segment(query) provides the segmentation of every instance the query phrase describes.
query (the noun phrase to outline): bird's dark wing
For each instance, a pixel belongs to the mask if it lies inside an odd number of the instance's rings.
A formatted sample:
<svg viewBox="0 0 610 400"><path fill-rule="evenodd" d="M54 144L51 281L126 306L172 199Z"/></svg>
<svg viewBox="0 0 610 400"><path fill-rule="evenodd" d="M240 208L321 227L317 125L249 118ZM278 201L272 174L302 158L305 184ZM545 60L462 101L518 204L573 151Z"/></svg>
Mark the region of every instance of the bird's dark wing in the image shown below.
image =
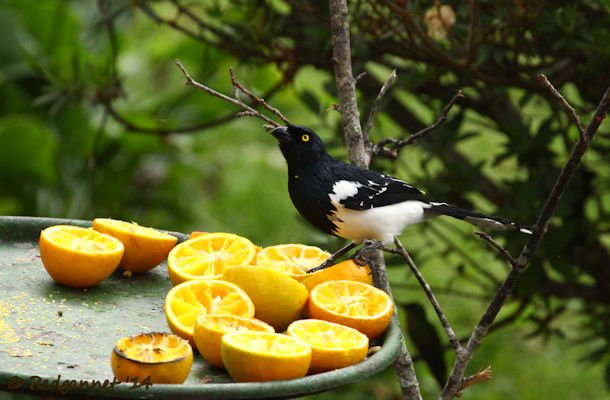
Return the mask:
<svg viewBox="0 0 610 400"><path fill-rule="evenodd" d="M402 181L374 171L361 169L350 165L344 165L345 170L341 167L336 176L346 182L353 182L353 187L349 196L343 196L339 202L343 206L350 209L361 210L385 206L410 200L427 201L423 192L412 186Z"/></svg>

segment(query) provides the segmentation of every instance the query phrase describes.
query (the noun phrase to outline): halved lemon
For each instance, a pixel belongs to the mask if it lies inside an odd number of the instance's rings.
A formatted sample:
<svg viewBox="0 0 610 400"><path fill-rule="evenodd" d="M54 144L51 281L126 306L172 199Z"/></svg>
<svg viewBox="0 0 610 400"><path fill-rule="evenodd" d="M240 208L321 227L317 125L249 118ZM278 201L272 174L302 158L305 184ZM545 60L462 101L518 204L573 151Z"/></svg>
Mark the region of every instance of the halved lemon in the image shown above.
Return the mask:
<svg viewBox="0 0 610 400"><path fill-rule="evenodd" d="M274 328L266 323L257 319L241 317L233 315L220 315L204 314L197 317L194 327L194 341L199 352L207 362L214 366L224 368L221 355L221 344L222 338L225 334L246 331L252 331L275 332Z"/></svg>
<svg viewBox="0 0 610 400"><path fill-rule="evenodd" d="M223 336L221 347L222 360L231 377L237 382L245 382L283 380L298 378L305 376L309 368L311 360L311 347L298 341L290 336L276 333L248 331L227 334Z"/></svg>
<svg viewBox="0 0 610 400"><path fill-rule="evenodd" d="M305 319L295 321L288 327L287 334L304 343L308 344L312 350L312 359L309 372L313 373L322 372L345 367L355 364L365 359L367 354L369 341L367 336L355 329L339 324L321 320L313 319Z"/></svg>
<svg viewBox="0 0 610 400"><path fill-rule="evenodd" d="M172 288L168 293L165 300L164 308L167 322L172 332L186 339L194 345L193 332L195 321L198 316L208 314L229 314L252 318L255 311L252 301L245 292L236 285L226 281L198 279L184 282Z"/></svg>
<svg viewBox="0 0 610 400"><path fill-rule="evenodd" d="M128 271L139 273L145 272L155 267L167 258L168 254L177 242L177 238L171 235L159 231L155 229L141 226L137 224L108 218L97 218L93 220L93 227L96 231L107 234L116 238L122 242L125 248L123 256L118 268Z"/></svg>
<svg viewBox="0 0 610 400"><path fill-rule="evenodd" d="M278 270L300 281L306 277L306 271L323 263L331 254L317 247L300 244L281 244L267 247L262 249L257 255L256 260L256 265Z"/></svg>
<svg viewBox="0 0 610 400"><path fill-rule="evenodd" d="M308 275L302 280L302 284L310 291L320 283L333 280L352 280L373 285L371 270L368 265L360 266L351 259L349 259L331 266L327 268Z"/></svg>
<svg viewBox="0 0 610 400"><path fill-rule="evenodd" d="M133 336L123 337L117 341L111 354L111 367L114 374L120 381L127 382L136 379L138 383L146 382L155 383L167 383L176 384L185 382L191 369L193 361L193 353L190 344L185 340L175 335L167 333L144 333Z"/></svg>
<svg viewBox="0 0 610 400"><path fill-rule="evenodd" d="M309 295L308 305L309 317L316 319L320 319L345 325L356 329L373 339L383 333L389 324L393 313L393 303L389 295L383 291L370 285L361 282L342 280L324 282L314 287Z"/></svg>
<svg viewBox="0 0 610 400"><path fill-rule="evenodd" d="M174 286L187 280L204 278L211 279L219 279L227 267L235 265L248 264L253 262L256 255L256 246L249 240L237 235L226 233L202 233L174 247L168 256L168 274Z"/></svg>
<svg viewBox="0 0 610 400"><path fill-rule="evenodd" d="M255 308L255 317L271 325L278 331L282 331L293 321L301 317L302 312L306 305L308 296L307 289L300 283L286 274L272 269L256 266L234 266L227 269L222 278L237 285L246 292L254 304Z"/></svg>
<svg viewBox="0 0 610 400"><path fill-rule="evenodd" d="M59 283L74 288L84 288L96 285L112 274L119 264L124 251L124 246L119 240L91 229L68 225L56 225L46 228L41 232L39 242L40 254L44 267L52 278Z"/></svg>

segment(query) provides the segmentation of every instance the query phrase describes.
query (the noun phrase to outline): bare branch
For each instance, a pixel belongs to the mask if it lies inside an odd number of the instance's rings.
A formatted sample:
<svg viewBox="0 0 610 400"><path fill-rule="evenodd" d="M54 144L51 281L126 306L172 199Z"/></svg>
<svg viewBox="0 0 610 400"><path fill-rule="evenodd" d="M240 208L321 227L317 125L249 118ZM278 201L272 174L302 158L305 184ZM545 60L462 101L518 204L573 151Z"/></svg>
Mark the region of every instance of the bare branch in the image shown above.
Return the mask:
<svg viewBox="0 0 610 400"><path fill-rule="evenodd" d="M237 113L230 114L219 118L215 120L209 121L187 126L174 128L164 127L150 127L138 125L130 121L116 110L110 102L102 102L105 110L113 119L124 127L127 131L138 132L148 134L155 134L159 135L172 134L184 134L207 129L229 122L236 117Z"/></svg>
<svg viewBox="0 0 610 400"><path fill-rule="evenodd" d="M464 373L474 353L480 345L484 337L489 330L507 299L514 291L532 256L546 232L549 221L553 214L559 201L576 171L596 132L610 110L610 88L608 86L594 114L579 140L576 144L569 158L556 181L541 210L531 236L523 248L513 267L492 299L485 312L475 327L465 347L465 351L456 354L454 366L447 383L443 389L440 399L445 400L452 399L459 391L463 384Z"/></svg>
<svg viewBox="0 0 610 400"><path fill-rule="evenodd" d="M368 143L369 139L370 133L373 127L375 117L377 113L382 99L385 95L389 89L394 83L397 77L396 70L395 68L390 74L381 88L373 104L369 113L368 118L363 131L363 137L364 143Z"/></svg>
<svg viewBox="0 0 610 400"><path fill-rule="evenodd" d="M487 242L504 258L510 263L513 268L517 266L517 260L504 248L498 243L490 236L486 233L482 232L475 232L476 235L480 237Z"/></svg>
<svg viewBox="0 0 610 400"><path fill-rule="evenodd" d="M457 393L459 397L461 395L461 391L469 387L481 382L489 380L493 378L493 372L491 366L487 366L487 367L473 375L466 377L462 380L461 390Z"/></svg>
<svg viewBox="0 0 610 400"><path fill-rule="evenodd" d="M355 88L356 80L353 76L351 59L350 34L347 0L330 0L330 17L335 77L340 103L336 108L340 111L349 158L352 163L363 168L368 168L371 156L367 153L360 120ZM418 381L415 372L413 363L404 340L401 336L401 351L395 363L396 372L404 399L415 400L421 399ZM376 284L382 286L386 292L391 293L382 251L371 251L371 267L376 273ZM398 323L397 311L395 306L393 316L394 323Z"/></svg>
<svg viewBox="0 0 610 400"><path fill-rule="evenodd" d="M415 372L413 361L409 352L406 346L405 340L401 337L401 344L399 354L395 362L395 368L400 387L402 388L404 398L408 400L415 399L421 399L419 392L419 386ZM374 276L374 281L377 287L383 290L393 298L385 263L382 252L377 250L372 250L366 257L371 266L376 267L371 270ZM400 327L396 305L394 301L394 311L391 322Z"/></svg>
<svg viewBox="0 0 610 400"><path fill-rule="evenodd" d="M464 66L468 68L471 66L472 61L474 57L474 53L476 37L476 30L478 23L479 0L472 0L471 3L470 24L468 36L468 48L465 63L464 61Z"/></svg>
<svg viewBox="0 0 610 400"><path fill-rule="evenodd" d="M280 125L263 114L238 99L232 98L194 80L187 71L178 58L176 64L186 78L186 85L192 86L212 96L217 97L225 101L235 105L243 109L252 115L265 121L269 125L276 127Z"/></svg>
<svg viewBox="0 0 610 400"><path fill-rule="evenodd" d="M439 126L446 121L449 112L456 102L459 99L464 97L462 91L458 89L454 95L450 100L443 108L437 120L431 125L411 135L405 139L386 138L380 141L373 146L373 155L382 155L389 156L394 158L397 153L401 148L411 144L417 140L429 134ZM389 149L385 146L391 145Z"/></svg>
<svg viewBox="0 0 610 400"><path fill-rule="evenodd" d="M268 104L265 99L255 95L248 89L241 84L238 80L232 67L228 70L230 71L231 81L234 87L248 96L257 104L262 105L266 109L278 117L286 125L290 124L289 120L276 108Z"/></svg>
<svg viewBox="0 0 610 400"><path fill-rule="evenodd" d="M537 77L548 89L553 96L558 99L562 107L570 119L576 126L578 130L581 140L584 134L585 130L579 117L576 113L574 109L567 101L563 96L551 83L548 79L545 74L539 74Z"/></svg>
<svg viewBox="0 0 610 400"><path fill-rule="evenodd" d="M163 125L155 126L147 126L136 124L120 113L112 104L112 98L107 98L100 96L98 100L105 110L105 112L128 131L149 134L161 135L178 134L187 134L212 128L224 124L244 115L239 112L230 113L213 120L180 127L171 127ZM285 81L282 80L276 83L263 97L270 97L284 85ZM252 114L248 115L257 116Z"/></svg>
<svg viewBox="0 0 610 400"><path fill-rule="evenodd" d="M349 158L352 163L360 167L367 168L369 164L370 159L365 149L365 144L360 123L359 111L357 105L355 85L356 81L353 76L351 58L350 35L347 0L330 0L330 16L333 52L333 60L337 88L340 103L337 107L340 112Z"/></svg>
<svg viewBox="0 0 610 400"><path fill-rule="evenodd" d="M396 249L383 249L390 252L394 252L402 256L407 263L416 278L420 284L433 307L440 321L452 347L456 353L460 353L463 349L448 320L442 310L432 290L421 273L409 254L404 247L398 238L395 238Z"/></svg>

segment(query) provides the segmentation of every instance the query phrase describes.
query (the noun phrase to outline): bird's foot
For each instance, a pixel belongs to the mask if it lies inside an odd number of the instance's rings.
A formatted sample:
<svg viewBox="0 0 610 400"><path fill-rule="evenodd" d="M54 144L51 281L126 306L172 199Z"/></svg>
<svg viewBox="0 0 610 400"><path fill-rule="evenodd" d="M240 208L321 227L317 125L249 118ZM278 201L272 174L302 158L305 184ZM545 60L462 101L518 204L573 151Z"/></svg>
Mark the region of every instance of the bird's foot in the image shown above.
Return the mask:
<svg viewBox="0 0 610 400"><path fill-rule="evenodd" d="M366 253L371 250L378 250L383 248L383 244L381 241L373 240L365 240L363 243L363 247L357 251L351 259L358 265L362 267L370 263L369 258Z"/></svg>

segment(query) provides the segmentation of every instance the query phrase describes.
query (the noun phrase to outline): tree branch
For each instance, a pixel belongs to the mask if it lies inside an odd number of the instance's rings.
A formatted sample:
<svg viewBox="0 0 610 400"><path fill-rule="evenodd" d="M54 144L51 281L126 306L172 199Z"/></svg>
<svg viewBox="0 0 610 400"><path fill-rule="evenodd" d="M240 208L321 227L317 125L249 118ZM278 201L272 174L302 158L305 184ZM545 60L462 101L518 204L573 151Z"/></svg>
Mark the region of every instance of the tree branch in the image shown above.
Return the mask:
<svg viewBox="0 0 610 400"><path fill-rule="evenodd" d="M253 94L250 90L245 87L238 81L233 68L230 68L229 71L230 71L231 81L234 87L245 94L249 97L256 103L263 106L266 109L278 117L284 124L289 125L290 123L288 119L276 108L268 104L264 99Z"/></svg>
<svg viewBox="0 0 610 400"><path fill-rule="evenodd" d="M336 108L340 111L349 158L352 163L362 168L368 168L370 161L370 157L366 150L364 138L360 122L355 87L356 81L353 76L351 58L349 18L348 13L347 0L330 0L330 16L333 51L333 62L340 105ZM418 381L415 372L413 362L406 346L404 339L401 333L401 348L395 364L395 368L404 399L415 400L421 399ZM376 284L388 293L391 291L382 252L379 250L370 252L370 264L376 275ZM398 324L398 314L394 306L393 322Z"/></svg>
<svg viewBox="0 0 610 400"><path fill-rule="evenodd" d="M395 362L395 368L398 381L402 391L404 400L421 399L418 380L415 374L414 363L412 358L406 346L406 342L401 332L401 344L398 356ZM373 268L374 280L376 286L388 293L393 300L393 298L382 251L375 250L370 252L370 256L367 256L367 260ZM392 317L392 321L396 326L400 326L396 304L394 301L394 312Z"/></svg>
<svg viewBox="0 0 610 400"><path fill-rule="evenodd" d="M404 139L386 138L373 145L373 155L385 155L393 158L397 158L397 152L402 148L413 143L417 140L422 138L430 133L443 123L446 121L449 112L459 98L464 98L462 91L459 88L450 100L443 108L437 120L431 125L426 127ZM388 144L391 148L387 148Z"/></svg>
<svg viewBox="0 0 610 400"><path fill-rule="evenodd" d="M517 260L504 248L498 243L490 236L486 233L482 232L475 232L476 235L480 237L484 240L493 248L504 258L508 261L514 269L517 265Z"/></svg>
<svg viewBox="0 0 610 400"><path fill-rule="evenodd" d="M353 76L352 70L348 8L346 0L330 0L330 17L333 51L333 62L338 95L340 104L336 107L340 113L350 162L365 169L369 166L370 158L365 149L365 144L359 117L359 112L357 104L355 86L356 81Z"/></svg>
<svg viewBox="0 0 610 400"><path fill-rule="evenodd" d="M105 110L113 119L124 127L128 131L150 134L164 135L169 134L184 134L207 129L226 123L236 118L237 113L229 114L214 120L200 123L192 125L174 128L158 127L148 127L135 124L127 119L116 110L110 102L102 102Z"/></svg>
<svg viewBox="0 0 610 400"><path fill-rule="evenodd" d="M416 278L420 284L433 307L440 321L452 347L456 353L462 351L462 347L453 330L430 287L409 254L404 247L398 238L395 238L396 249L385 248L384 250L401 255L408 265Z"/></svg>
<svg viewBox="0 0 610 400"><path fill-rule="evenodd" d="M389 89L394 83L397 77L395 68L390 74L381 88L372 106L367 119L363 132L363 139L365 144L369 143L369 137L373 127L375 118L379 108L382 99L385 95Z"/></svg>
<svg viewBox="0 0 610 400"><path fill-rule="evenodd" d="M579 134L582 140L585 130L579 117L576 113L574 109L567 101L559 91L555 88L544 74L539 74L537 77L548 89L553 96L559 100L562 107L570 119L576 126L578 130Z"/></svg>
<svg viewBox="0 0 610 400"><path fill-rule="evenodd" d="M582 158L599 127L610 110L610 87L608 87L601 100L592 118L576 144L569 158L556 181L540 213L532 234L522 250L513 267L494 296L483 315L475 327L463 352L457 353L452 372L441 394L440 399L445 400L452 399L459 391L463 384L464 373L474 353L478 348L508 297L513 293L534 252L545 234L550 220L561 197L566 190L569 183L576 171Z"/></svg>
<svg viewBox="0 0 610 400"><path fill-rule="evenodd" d="M186 78L186 85L192 86L212 96L217 97L223 100L239 107L246 111L248 116L254 116L261 119L273 127L279 126L279 124L270 118L256 110L239 99L230 97L206 86L194 80L187 71L178 58L176 64ZM261 104L265 103L263 99L259 99L258 103ZM251 96L255 96L250 93Z"/></svg>

